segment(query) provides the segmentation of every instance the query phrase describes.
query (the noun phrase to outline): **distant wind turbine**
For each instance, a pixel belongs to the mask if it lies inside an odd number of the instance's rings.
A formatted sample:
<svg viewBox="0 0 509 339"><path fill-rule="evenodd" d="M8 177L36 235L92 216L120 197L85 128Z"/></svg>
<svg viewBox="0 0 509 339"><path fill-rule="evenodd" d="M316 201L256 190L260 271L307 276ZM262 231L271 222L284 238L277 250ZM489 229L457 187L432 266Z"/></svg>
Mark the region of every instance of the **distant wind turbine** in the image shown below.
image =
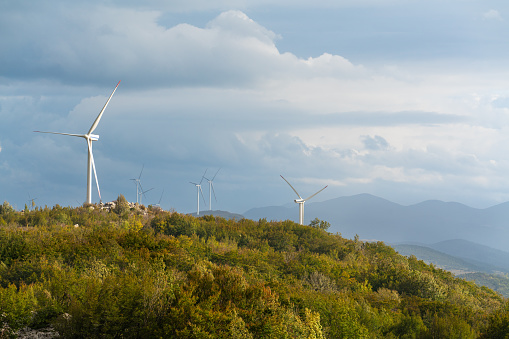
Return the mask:
<svg viewBox="0 0 509 339"><path fill-rule="evenodd" d="M209 185L209 210L212 210L211 206L211 202L212 192L214 195L214 197L217 203L217 197L216 197L213 185L213 181L217 175L220 169L218 169L218 170L214 176L213 175L212 179L209 179L204 176L202 177L204 178L208 181Z"/></svg>
<svg viewBox="0 0 509 339"><path fill-rule="evenodd" d="M151 206L158 207L160 208L160 204L164 193L164 189L163 189L159 200L157 204L154 204Z"/></svg>
<svg viewBox="0 0 509 339"><path fill-rule="evenodd" d="M139 175L138 178L135 178L129 179L134 181L136 186L136 202L139 203L140 190L142 193L143 189L141 187L141 177L144 167L144 165L143 165Z"/></svg>
<svg viewBox="0 0 509 339"><path fill-rule="evenodd" d="M205 203L206 203L205 200L201 186L201 184L204 178L207 171L207 169L201 179L200 183L198 184L199 183L189 182L192 184L196 186L197 188L197 217L199 214L199 210L200 212L199 205L200 200L199 198L201 192L201 195Z"/></svg>
<svg viewBox="0 0 509 339"><path fill-rule="evenodd" d="M32 210L35 206L35 200L39 199L37 198L33 198L29 195L31 194L28 194L29 198L28 202L30 202L30 206Z"/></svg>
<svg viewBox="0 0 509 339"><path fill-rule="evenodd" d="M99 135L92 134L96 128L104 112L112 97L121 82L119 81L97 117L91 127L87 134L73 134L67 133L51 132L35 131L33 132L65 135L84 138L87 142L88 151L87 172L87 190L86 203L92 204L92 169L93 169L99 197L102 201L97 176L94 159L92 151L92 142L99 140Z"/></svg>
<svg viewBox="0 0 509 339"><path fill-rule="evenodd" d="M304 217L304 203L328 187L328 185L323 188L309 197L305 199L303 199L291 184L281 175L281 176L293 190L297 195L300 199L295 199L294 202L299 204L299 224L303 225Z"/></svg>

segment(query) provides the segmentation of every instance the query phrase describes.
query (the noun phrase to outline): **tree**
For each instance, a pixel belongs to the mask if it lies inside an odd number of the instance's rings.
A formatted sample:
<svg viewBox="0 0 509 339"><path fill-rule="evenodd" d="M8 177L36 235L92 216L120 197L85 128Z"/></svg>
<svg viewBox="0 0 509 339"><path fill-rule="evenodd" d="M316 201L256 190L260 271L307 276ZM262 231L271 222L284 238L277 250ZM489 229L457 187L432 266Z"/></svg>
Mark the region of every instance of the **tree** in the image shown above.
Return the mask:
<svg viewBox="0 0 509 339"><path fill-rule="evenodd" d="M120 194L117 199L116 201L116 205L114 209L114 212L120 216L122 217L126 215L129 210L129 205L125 197L121 194Z"/></svg>
<svg viewBox="0 0 509 339"><path fill-rule="evenodd" d="M14 208L11 206L9 202L5 201L4 201L3 205L0 205L0 214L2 214L6 215L12 212L14 212Z"/></svg>
<svg viewBox="0 0 509 339"><path fill-rule="evenodd" d="M314 228L320 229L325 231L331 227L330 223L326 221L323 221L317 218L316 218L312 220L309 225L310 226Z"/></svg>

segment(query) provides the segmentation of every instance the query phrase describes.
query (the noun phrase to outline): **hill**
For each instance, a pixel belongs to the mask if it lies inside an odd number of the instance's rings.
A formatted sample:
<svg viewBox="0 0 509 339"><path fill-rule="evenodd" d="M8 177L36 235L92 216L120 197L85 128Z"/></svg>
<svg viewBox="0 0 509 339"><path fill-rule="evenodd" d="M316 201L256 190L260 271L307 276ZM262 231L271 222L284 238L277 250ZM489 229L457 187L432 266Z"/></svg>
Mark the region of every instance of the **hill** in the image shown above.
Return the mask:
<svg viewBox="0 0 509 339"><path fill-rule="evenodd" d="M401 255L410 256L412 255L421 260L453 273L458 277L475 282L479 285L488 287L500 293L505 297L509 297L509 280L508 276L509 272L508 265L506 260L509 259L509 253L471 242L457 239L429 245L399 244L393 246Z"/></svg>
<svg viewBox="0 0 509 339"><path fill-rule="evenodd" d="M458 203L437 201L426 201L415 205L405 206L368 194L359 194L354 196L342 197L325 201L306 204L305 211L305 224L316 217L330 222L332 226L328 231L337 232L348 238L353 238L356 234L362 239L375 239L389 243L407 243L411 242L434 243L455 239L463 239L501 250L509 251L509 244L506 240L509 236L509 202L485 209L476 209ZM251 209L242 214L247 218L258 220L263 217L269 220L290 220L297 221L298 215L298 207L273 207Z"/></svg>
<svg viewBox="0 0 509 339"><path fill-rule="evenodd" d="M200 217L205 215L209 215L221 217L227 219L229 219L240 220L244 218L244 216L239 214L228 212L227 211L215 210L209 211L211 210L207 210L205 211L200 211L199 215L198 216L196 212L194 213L188 213L188 215L191 215L195 217Z"/></svg>
<svg viewBox="0 0 509 339"><path fill-rule="evenodd" d="M461 239L455 239L453 240L449 240L429 245L432 248L447 254L453 255L454 256L485 267L489 272L496 273L498 270L509 274L509 253L504 251L499 250L483 245L478 244L474 242Z"/></svg>
<svg viewBox="0 0 509 339"><path fill-rule="evenodd" d="M51 328L62 337L83 338L125 337L218 338L470 338L491 338L502 332L509 315L502 297L491 290L454 277L451 273L428 265L414 257L406 258L382 243L351 240L312 227L299 225L291 221L237 220L207 215L199 218L158 209L130 208L120 201L110 211L95 205L73 208L56 207L15 212L5 202L0 209L0 301L2 336L13 336L21 328Z"/></svg>
<svg viewBox="0 0 509 339"><path fill-rule="evenodd" d="M494 271L485 265L479 265L433 249L429 247L417 245L405 244L391 245L398 253L405 256L409 256L413 255L419 259L429 264L432 264L437 267L451 272L455 274L459 274L476 272L490 273Z"/></svg>
<svg viewBox="0 0 509 339"><path fill-rule="evenodd" d="M473 273L466 273L458 275L459 278L465 279L469 281L474 281L478 285L485 286L498 292L507 298L509 297L509 279L507 275L493 274L489 274L478 272Z"/></svg>

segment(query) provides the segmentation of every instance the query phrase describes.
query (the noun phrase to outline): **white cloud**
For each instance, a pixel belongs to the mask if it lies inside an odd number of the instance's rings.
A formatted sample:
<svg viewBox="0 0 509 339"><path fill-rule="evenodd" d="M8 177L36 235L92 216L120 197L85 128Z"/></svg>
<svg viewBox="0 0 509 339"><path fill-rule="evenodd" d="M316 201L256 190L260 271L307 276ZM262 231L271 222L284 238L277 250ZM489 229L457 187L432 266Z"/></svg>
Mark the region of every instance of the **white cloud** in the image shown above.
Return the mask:
<svg viewBox="0 0 509 339"><path fill-rule="evenodd" d="M375 150L373 151L380 150L385 150L389 149L390 146L388 142L382 137L378 135L374 135L376 136L362 136L362 140L365 147L369 150Z"/></svg>
<svg viewBox="0 0 509 339"><path fill-rule="evenodd" d="M499 11L492 9L488 11L483 13L483 18L486 20L497 20L501 21L502 19L501 15L500 15Z"/></svg>
<svg viewBox="0 0 509 339"><path fill-rule="evenodd" d="M207 28L220 30L228 35L234 35L243 38L256 39L263 42L268 45L274 46L274 39L282 38L273 32L260 25L251 19L243 12L236 10L231 10L222 13L207 24Z"/></svg>

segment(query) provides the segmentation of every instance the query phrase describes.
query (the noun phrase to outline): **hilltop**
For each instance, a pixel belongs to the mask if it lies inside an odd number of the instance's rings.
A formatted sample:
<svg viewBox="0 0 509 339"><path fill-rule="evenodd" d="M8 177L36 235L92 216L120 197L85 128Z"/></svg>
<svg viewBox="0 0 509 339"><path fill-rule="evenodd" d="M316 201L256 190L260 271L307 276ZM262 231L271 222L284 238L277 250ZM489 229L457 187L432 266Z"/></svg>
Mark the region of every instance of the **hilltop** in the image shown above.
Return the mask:
<svg viewBox="0 0 509 339"><path fill-rule="evenodd" d="M509 318L505 299L490 289L456 278L450 273L411 257L404 257L382 242L362 242L356 237L350 240L314 227L299 225L291 221L237 220L208 215L197 218L192 216L153 208L132 208L121 202L109 211L95 204L72 209L60 206L16 212L5 203L0 209L0 303L2 330L7 335L23 328L51 328L63 337L84 338L114 337L231 338L452 338L492 338L504 331Z"/></svg>

